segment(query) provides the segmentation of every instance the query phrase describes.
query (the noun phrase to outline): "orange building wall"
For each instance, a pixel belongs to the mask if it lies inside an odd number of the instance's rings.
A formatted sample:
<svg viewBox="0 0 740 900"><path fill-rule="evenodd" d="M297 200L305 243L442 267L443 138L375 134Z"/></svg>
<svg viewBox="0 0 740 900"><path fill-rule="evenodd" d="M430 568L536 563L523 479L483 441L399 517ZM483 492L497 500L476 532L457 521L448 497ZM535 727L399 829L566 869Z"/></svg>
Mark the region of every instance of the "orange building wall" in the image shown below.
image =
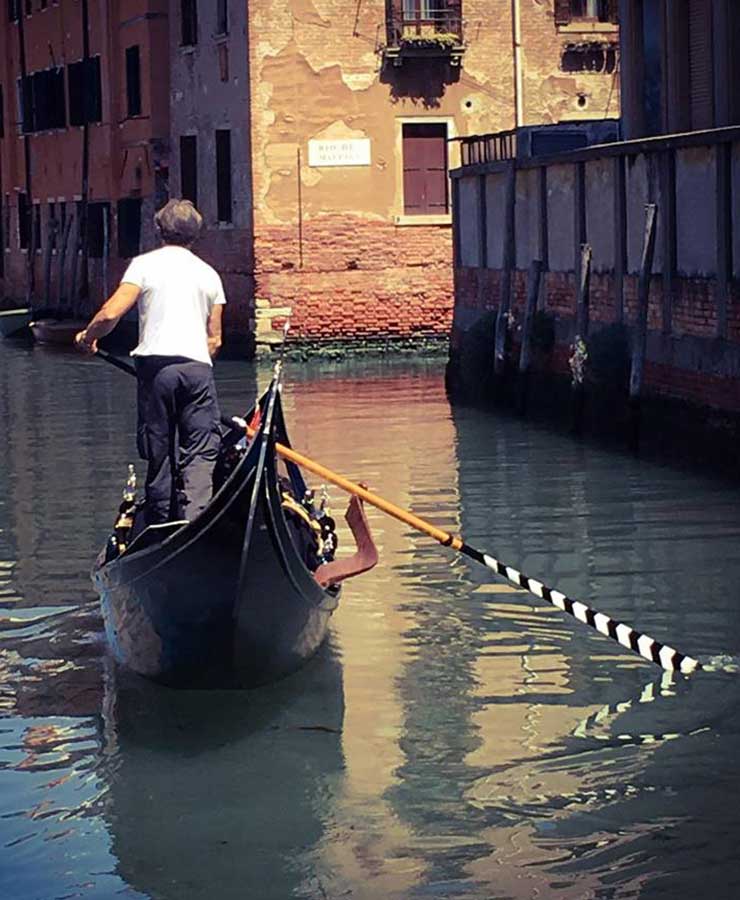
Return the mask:
<svg viewBox="0 0 740 900"><path fill-rule="evenodd" d="M401 128L403 121L446 121L450 137L510 129L516 124L512 0L467 0L463 4L465 52L459 69L442 61L406 60L400 68L383 62L386 4L380 0L350 6L338 0L291 0L287 3L253 0L249 9L255 248L255 297L258 338L281 326L289 307L292 311L291 334L310 342L344 338L443 336L449 333L452 309L452 242L449 220L427 221L403 216ZM591 73L565 74L559 68L562 45L578 37L572 30L562 36L554 24L552 2L520 0L523 124L619 114L614 77ZM371 166L311 168L306 161L310 139L370 138ZM450 144L450 168L458 164L457 144Z"/></svg>

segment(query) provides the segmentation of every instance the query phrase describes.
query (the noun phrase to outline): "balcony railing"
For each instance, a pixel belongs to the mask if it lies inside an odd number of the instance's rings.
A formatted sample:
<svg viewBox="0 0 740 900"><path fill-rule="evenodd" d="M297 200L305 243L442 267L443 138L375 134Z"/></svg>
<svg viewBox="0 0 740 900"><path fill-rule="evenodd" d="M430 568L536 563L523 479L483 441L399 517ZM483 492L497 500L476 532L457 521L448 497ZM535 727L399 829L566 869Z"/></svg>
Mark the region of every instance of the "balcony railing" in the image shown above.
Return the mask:
<svg viewBox="0 0 740 900"><path fill-rule="evenodd" d="M467 166L514 159L516 155L516 130L496 133L459 138L461 146L461 166Z"/></svg>
<svg viewBox="0 0 740 900"><path fill-rule="evenodd" d="M400 66L405 58L424 58L445 57L452 65L459 65L464 51L463 22L461 15L461 4L450 0L402 0L401 4L393 1L386 21L387 43L383 48L384 56Z"/></svg>

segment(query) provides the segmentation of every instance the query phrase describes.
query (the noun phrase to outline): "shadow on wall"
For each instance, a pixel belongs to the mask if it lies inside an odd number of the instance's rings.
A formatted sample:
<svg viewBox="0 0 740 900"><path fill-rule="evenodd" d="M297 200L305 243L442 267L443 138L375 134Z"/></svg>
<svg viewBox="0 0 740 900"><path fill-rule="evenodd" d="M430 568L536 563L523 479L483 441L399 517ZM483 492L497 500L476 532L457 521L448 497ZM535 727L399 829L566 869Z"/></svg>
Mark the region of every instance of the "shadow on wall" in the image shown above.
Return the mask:
<svg viewBox="0 0 740 900"><path fill-rule="evenodd" d="M400 66L385 64L381 72L380 79L381 83L390 85L390 94L392 102L403 100L410 100L415 104L419 104L428 109L438 108L448 86L459 81L461 68L441 59L431 59L425 60L415 59Z"/></svg>

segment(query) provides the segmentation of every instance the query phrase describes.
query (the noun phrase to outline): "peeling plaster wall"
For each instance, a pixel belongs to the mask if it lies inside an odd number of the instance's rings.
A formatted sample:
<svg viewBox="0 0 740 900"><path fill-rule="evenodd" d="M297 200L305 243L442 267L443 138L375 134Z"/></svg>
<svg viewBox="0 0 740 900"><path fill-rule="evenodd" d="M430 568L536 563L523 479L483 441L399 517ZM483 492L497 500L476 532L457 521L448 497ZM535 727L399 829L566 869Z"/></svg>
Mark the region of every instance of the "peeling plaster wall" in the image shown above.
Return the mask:
<svg viewBox="0 0 740 900"><path fill-rule="evenodd" d="M452 116L457 134L473 134L507 129L515 125L511 2L499 0L494 16L489 2L470 0L464 4L466 49L461 70L440 78L441 67L408 60L402 67L384 66L376 50L384 41L385 2L370 0L351 8L336 0L296 0L283 4L265 1L250 3L251 64L254 98L252 120L258 217L271 224L296 221L297 148L305 149L308 140L328 136L366 136L372 140L372 165L369 170L308 170L304 160L302 179L306 187L304 216L338 211L385 218L396 212L394 174L395 137L393 119L412 116ZM523 69L526 73L526 123L537 123L607 115L606 95L613 95L608 115L618 115L613 76L587 73L577 78L560 73L560 54L565 38L556 33L551 2L522 1ZM595 101L582 108L577 105L578 93Z"/></svg>
<svg viewBox="0 0 740 900"><path fill-rule="evenodd" d="M460 69L439 61L406 60L397 67L384 60L386 2L371 0L349 5L343 0L254 0L249 5L250 64L255 243L255 292L263 312L274 306L282 314L292 302L294 333L320 338L328 332L315 324L325 316L305 301L288 299L290 279L313 280L314 288L325 277L334 297L356 291L356 270L367 270L365 312L349 321L335 320L328 329L335 335L358 332L377 334L384 317L371 311L382 308L389 289L424 299L417 321L407 320L398 327L410 331L448 330L452 308L451 238L449 221L409 225L403 214L402 123L423 119L447 123L449 136L500 131L515 126L515 75L511 0L465 0L465 51ZM589 73L576 77L560 72L561 45L575 35L560 36L554 24L552 0L521 0L525 122L535 123L619 113L613 78ZM317 168L308 166L308 141L366 137L371 143L371 165ZM502 249L489 247L489 262L493 266ZM457 164L457 146L450 144L450 167ZM499 215L495 199L489 197L489 215ZM578 107L578 95L588 98L586 107ZM480 253L470 244L465 253Z"/></svg>
<svg viewBox="0 0 740 900"><path fill-rule="evenodd" d="M553 0L513 0L520 5L522 53L524 125L553 123L565 120L618 118L620 113L619 86L619 72L616 66L613 72L566 72L561 69L562 50L567 43L604 42L618 43L619 33L618 26L606 23L579 22L575 20L567 26L554 26ZM503 4L510 7L512 0Z"/></svg>

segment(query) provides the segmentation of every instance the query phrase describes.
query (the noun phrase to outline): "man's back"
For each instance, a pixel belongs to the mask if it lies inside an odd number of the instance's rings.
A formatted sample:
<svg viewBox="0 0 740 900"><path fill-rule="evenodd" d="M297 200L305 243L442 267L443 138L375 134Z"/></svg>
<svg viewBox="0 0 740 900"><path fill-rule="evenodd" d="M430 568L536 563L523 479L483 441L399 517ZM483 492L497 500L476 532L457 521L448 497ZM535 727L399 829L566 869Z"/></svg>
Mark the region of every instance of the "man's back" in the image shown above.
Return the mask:
<svg viewBox="0 0 740 900"><path fill-rule="evenodd" d="M183 357L210 364L210 355L208 349L207 321L213 306L225 302L221 280L215 270L185 247L174 245L167 245L142 255L132 261L121 281L138 286L141 290L138 302L139 320L139 343L132 356L172 356Z"/></svg>

